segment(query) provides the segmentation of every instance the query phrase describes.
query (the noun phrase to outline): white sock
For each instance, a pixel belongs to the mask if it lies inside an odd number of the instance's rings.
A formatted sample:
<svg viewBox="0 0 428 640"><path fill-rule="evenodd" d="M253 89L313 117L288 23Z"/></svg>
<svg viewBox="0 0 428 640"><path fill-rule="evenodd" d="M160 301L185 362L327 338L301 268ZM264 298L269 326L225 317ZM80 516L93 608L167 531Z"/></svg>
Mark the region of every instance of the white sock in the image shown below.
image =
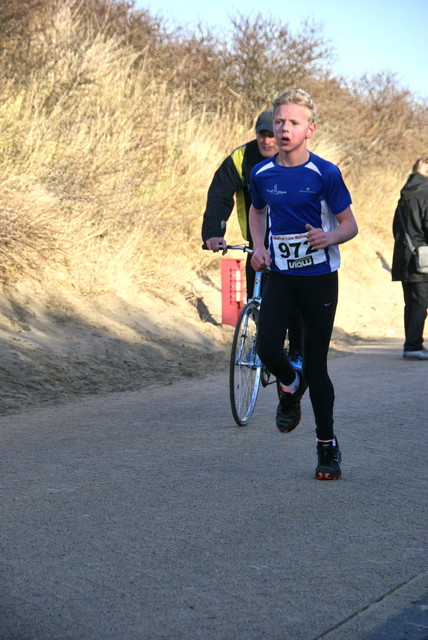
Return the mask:
<svg viewBox="0 0 428 640"><path fill-rule="evenodd" d="M298 390L300 382L300 376L298 372L296 372L294 381L289 385L285 385L282 383L280 383L281 390L285 393L288 393L293 394Z"/></svg>
<svg viewBox="0 0 428 640"><path fill-rule="evenodd" d="M317 438L316 441L318 443L330 443L334 446L336 446L336 439L334 438L330 440L322 440Z"/></svg>

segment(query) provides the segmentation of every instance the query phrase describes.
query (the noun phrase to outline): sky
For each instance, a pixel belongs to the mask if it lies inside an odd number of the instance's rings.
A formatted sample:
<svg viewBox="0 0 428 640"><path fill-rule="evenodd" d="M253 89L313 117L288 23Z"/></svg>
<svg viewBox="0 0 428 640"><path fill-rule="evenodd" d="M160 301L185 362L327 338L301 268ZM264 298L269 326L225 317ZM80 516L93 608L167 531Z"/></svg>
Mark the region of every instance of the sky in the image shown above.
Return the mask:
<svg viewBox="0 0 428 640"><path fill-rule="evenodd" d="M197 0L136 0L134 7L147 9L151 15L161 17L177 25L193 28L199 23L218 30L231 28L231 18L241 14L247 17L254 17L260 12L264 18L276 19L282 24L288 24L295 35L299 33L304 19L308 18L323 26L322 33L334 50L336 59L331 68L334 75L340 75L352 81L366 73L370 75L387 71L395 74L397 82L401 88L410 90L417 98L428 99L428 0L258 0L213 0L202 3Z"/></svg>

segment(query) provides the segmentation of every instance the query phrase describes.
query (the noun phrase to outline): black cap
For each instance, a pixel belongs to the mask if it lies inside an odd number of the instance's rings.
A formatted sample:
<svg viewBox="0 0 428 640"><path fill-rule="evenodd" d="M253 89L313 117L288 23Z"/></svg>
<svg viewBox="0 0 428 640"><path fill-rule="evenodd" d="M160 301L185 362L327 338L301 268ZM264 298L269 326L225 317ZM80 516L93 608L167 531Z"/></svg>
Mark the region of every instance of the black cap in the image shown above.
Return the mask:
<svg viewBox="0 0 428 640"><path fill-rule="evenodd" d="M263 112L259 115L256 122L255 129L256 133L265 130L269 131L273 133L273 110L271 109Z"/></svg>

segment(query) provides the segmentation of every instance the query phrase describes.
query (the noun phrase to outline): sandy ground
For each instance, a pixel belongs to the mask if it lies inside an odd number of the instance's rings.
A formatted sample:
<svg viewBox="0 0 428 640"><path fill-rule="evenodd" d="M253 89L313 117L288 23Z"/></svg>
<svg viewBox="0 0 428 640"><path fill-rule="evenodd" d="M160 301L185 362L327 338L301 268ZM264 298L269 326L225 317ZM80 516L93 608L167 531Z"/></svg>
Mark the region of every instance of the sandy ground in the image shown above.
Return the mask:
<svg viewBox="0 0 428 640"><path fill-rule="evenodd" d="M122 296L81 297L64 290L37 290L34 283L22 282L2 292L0 296L0 414L15 412L30 406L58 403L85 395L138 389L154 382L167 386L179 377L198 377L228 366L228 354L234 328L221 324L220 276L215 284L199 281L194 284L196 294L193 304L179 297L169 303L137 292L128 292ZM400 283L391 283L389 271L379 265L372 283L362 282L352 278L349 270L341 270L340 298L332 347L332 357L362 340L402 336L402 300Z"/></svg>

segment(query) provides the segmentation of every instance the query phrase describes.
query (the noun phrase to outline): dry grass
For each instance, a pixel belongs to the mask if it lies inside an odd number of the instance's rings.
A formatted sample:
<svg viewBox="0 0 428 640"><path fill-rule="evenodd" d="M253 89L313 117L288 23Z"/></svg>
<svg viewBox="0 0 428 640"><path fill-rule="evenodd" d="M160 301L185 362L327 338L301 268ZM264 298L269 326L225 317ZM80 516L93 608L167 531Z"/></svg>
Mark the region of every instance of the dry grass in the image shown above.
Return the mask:
<svg viewBox="0 0 428 640"><path fill-rule="evenodd" d="M253 135L246 124L255 118L237 95L231 105L207 112L189 102L188 88L170 90L169 83L153 79L149 50L137 51L121 37L83 30L76 2L58 3L46 30L32 44L46 49L45 64L34 69L25 83L3 80L0 110L0 280L6 284L23 277L41 281L49 270L49 277L87 297L134 287L169 297L175 290L187 295L199 271L217 267L217 258L200 252L200 230L207 189L216 166L230 150ZM362 277L370 277L370 262L377 251L389 247L392 213L398 193L407 173L381 165L375 170L366 157L366 168L360 164L355 172L344 166L362 232L347 256ZM335 162L343 159L343 148L320 131L314 150ZM240 240L235 221L229 229L229 240ZM177 59L177 73L183 61Z"/></svg>

